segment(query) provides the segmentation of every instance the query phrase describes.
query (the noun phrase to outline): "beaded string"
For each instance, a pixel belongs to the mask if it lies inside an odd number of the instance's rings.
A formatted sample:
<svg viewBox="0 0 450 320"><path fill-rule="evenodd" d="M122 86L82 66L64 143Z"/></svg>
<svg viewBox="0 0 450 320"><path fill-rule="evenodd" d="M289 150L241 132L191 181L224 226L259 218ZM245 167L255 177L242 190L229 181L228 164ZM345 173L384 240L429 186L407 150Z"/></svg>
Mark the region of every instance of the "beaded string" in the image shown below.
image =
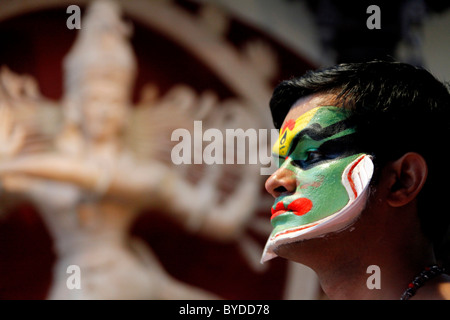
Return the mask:
<svg viewBox="0 0 450 320"><path fill-rule="evenodd" d="M438 265L433 265L425 268L420 274L416 276L412 282L408 284L408 287L402 295L400 299L401 300L407 300L414 296L418 289L424 285L426 281L430 280L444 273L444 269L439 267Z"/></svg>

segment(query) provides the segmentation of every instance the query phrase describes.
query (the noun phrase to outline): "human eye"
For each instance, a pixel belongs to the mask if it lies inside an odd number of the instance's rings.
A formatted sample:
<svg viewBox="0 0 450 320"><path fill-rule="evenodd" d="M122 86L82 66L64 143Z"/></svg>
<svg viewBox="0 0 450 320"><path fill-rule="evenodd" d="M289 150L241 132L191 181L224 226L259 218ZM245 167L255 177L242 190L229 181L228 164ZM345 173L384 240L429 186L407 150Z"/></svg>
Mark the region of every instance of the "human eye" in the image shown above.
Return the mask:
<svg viewBox="0 0 450 320"><path fill-rule="evenodd" d="M300 157L292 157L292 162L298 167L305 169L312 165L313 165L327 159L326 155L318 149L309 149L307 150L302 152L302 156Z"/></svg>
<svg viewBox="0 0 450 320"><path fill-rule="evenodd" d="M311 149L306 151L306 157L305 162L309 164L310 163L314 163L323 159L324 159L325 155L317 149Z"/></svg>

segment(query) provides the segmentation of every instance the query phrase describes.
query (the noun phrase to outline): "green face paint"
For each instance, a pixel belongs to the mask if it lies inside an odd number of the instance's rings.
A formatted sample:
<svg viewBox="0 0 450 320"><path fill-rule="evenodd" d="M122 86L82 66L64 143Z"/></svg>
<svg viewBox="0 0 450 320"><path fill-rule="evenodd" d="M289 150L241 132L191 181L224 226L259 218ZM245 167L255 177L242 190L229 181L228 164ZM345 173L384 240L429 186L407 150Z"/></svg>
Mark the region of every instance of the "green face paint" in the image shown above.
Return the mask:
<svg viewBox="0 0 450 320"><path fill-rule="evenodd" d="M281 244L315 237L344 228L358 216L365 201L366 188L371 178L373 171L373 165L369 156L354 149L354 138L355 130L348 123L348 114L346 110L331 106L325 106L310 110L294 121L290 120L280 129L280 137L273 149L273 156L279 160L279 169L284 170L289 170L296 181L296 192L284 192L276 199L272 208L271 222L273 229L265 248L262 261L268 260L276 256L272 249Z"/></svg>

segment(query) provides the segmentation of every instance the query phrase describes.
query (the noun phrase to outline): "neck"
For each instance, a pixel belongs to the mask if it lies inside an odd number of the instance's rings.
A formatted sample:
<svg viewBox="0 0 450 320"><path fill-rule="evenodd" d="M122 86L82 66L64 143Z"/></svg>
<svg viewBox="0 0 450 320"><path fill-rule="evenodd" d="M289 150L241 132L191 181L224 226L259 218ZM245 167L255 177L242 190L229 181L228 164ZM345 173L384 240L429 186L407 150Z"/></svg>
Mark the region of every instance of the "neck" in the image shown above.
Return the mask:
<svg viewBox="0 0 450 320"><path fill-rule="evenodd" d="M381 299L385 300L390 299L398 300L416 275L425 267L435 262L432 246L415 226L402 224L392 220L389 224L397 228L376 225L383 222L365 221L361 219L354 224L352 231L346 230L320 238L308 240L280 247L277 251L279 255L306 265L313 269L317 273L322 289L330 299Z"/></svg>
<svg viewBox="0 0 450 320"><path fill-rule="evenodd" d="M424 254L421 258L408 256L405 252L411 252L410 249L401 250L397 247L396 249L385 246L385 250L376 252L372 251L368 248L368 253L360 252L352 257L336 259L332 262L324 263L314 268L316 271L323 290L330 299L348 299L353 300L357 299L398 300L418 272L428 265L432 264L435 260L430 256ZM328 267L333 264L333 268ZM339 263L335 263L339 259Z"/></svg>

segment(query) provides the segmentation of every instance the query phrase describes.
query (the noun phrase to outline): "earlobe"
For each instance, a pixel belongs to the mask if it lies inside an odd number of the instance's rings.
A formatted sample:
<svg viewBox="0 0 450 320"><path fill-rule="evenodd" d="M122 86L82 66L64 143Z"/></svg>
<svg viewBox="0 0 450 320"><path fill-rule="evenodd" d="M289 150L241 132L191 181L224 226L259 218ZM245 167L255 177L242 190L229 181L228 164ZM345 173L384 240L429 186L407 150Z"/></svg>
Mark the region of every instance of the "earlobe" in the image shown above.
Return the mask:
<svg viewBox="0 0 450 320"><path fill-rule="evenodd" d="M425 183L427 177L428 171L427 165L425 159L419 154L414 152L410 152L405 154L391 164L393 177L393 181L387 201L393 207L402 207L415 199Z"/></svg>

